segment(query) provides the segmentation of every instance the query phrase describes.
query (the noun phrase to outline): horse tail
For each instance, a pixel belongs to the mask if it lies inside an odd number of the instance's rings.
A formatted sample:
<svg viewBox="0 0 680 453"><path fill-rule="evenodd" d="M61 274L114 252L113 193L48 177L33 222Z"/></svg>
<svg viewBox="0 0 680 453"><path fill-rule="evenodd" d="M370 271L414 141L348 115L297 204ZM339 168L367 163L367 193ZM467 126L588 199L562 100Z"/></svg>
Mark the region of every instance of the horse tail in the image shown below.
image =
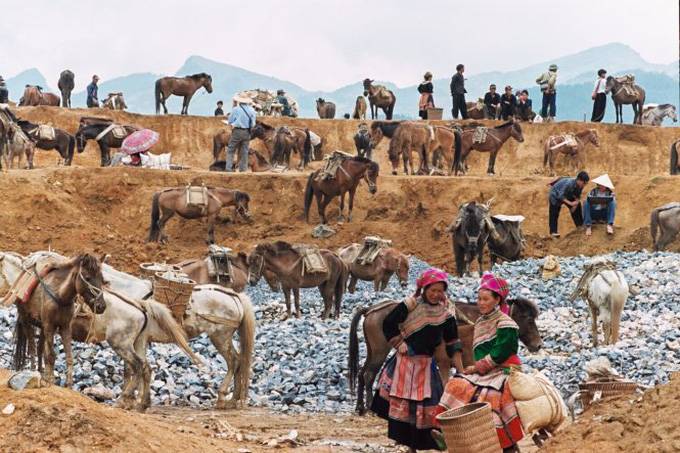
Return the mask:
<svg viewBox="0 0 680 453"><path fill-rule="evenodd" d="M283 159L285 151L285 140L281 136L281 135L277 133L274 139L274 147L272 155L272 163L278 163L283 164Z"/></svg>
<svg viewBox="0 0 680 453"><path fill-rule="evenodd" d="M338 261L341 267L340 270L340 274L338 277L334 291L334 300L335 304L336 312L339 316L341 305L349 274L349 268L342 259L338 255Z"/></svg>
<svg viewBox="0 0 680 453"><path fill-rule="evenodd" d="M158 192L153 195L152 201L151 220L149 236L146 242L151 242L158 241L160 233L159 218L160 220L160 209L159 202L160 192Z"/></svg>
<svg viewBox="0 0 680 453"><path fill-rule="evenodd" d="M313 179L315 176L314 172L309 175L305 191L304 200L304 209L305 221L308 222L309 220L309 212L311 204L313 199L314 193L312 185L313 185Z"/></svg>
<svg viewBox="0 0 680 453"><path fill-rule="evenodd" d="M303 146L303 169L311 160L312 148L310 131L307 127L304 132L305 132L305 140Z"/></svg>
<svg viewBox="0 0 680 453"><path fill-rule="evenodd" d="M239 299L243 308L244 314L241 323L238 328L240 348L238 371L236 382L240 384L241 394L241 399L247 399L250 384L251 368L255 345L255 338L256 322L251 300L246 294L239 294Z"/></svg>
<svg viewBox="0 0 680 453"><path fill-rule="evenodd" d="M156 114L160 114L161 94L161 79L158 79L155 84L155 102Z"/></svg>
<svg viewBox="0 0 680 453"><path fill-rule="evenodd" d="M351 322L349 336L348 374L349 386L352 395L356 395L356 385L358 376L359 358L358 325L362 317L366 314L370 307L364 306L356 310Z"/></svg>
<svg viewBox="0 0 680 453"><path fill-rule="evenodd" d="M659 208L652 210L650 217L650 231L655 251L658 251L659 249L657 245L657 229L659 226Z"/></svg>
<svg viewBox="0 0 680 453"><path fill-rule="evenodd" d="M75 137L74 136L69 134L68 137L69 142L68 143L68 157L69 161L72 161L74 154L75 147L76 143Z"/></svg>
<svg viewBox="0 0 680 453"><path fill-rule="evenodd" d="M548 165L550 150L550 142L549 140L544 143L544 155L543 166L546 167L547 163Z"/></svg>
<svg viewBox="0 0 680 453"><path fill-rule="evenodd" d="M454 156L452 170L453 175L457 175L461 159L462 145L462 141L460 132L454 130Z"/></svg>
<svg viewBox="0 0 680 453"><path fill-rule="evenodd" d="M205 365L204 361L193 352L190 347L184 331L180 325L175 320L169 309L163 304L153 301L142 301L146 310L147 316L156 321L163 332L167 334L170 338L191 360L196 365Z"/></svg>
<svg viewBox="0 0 680 453"><path fill-rule="evenodd" d="M14 347L12 364L12 368L17 371L24 368L28 354L28 345L29 339L25 332L27 328L33 328L28 322L23 320L23 316L20 315L15 325L14 338Z"/></svg>
<svg viewBox="0 0 680 453"><path fill-rule="evenodd" d="M678 140L671 145L670 158L670 174L673 175L677 175L678 173L678 152L677 148Z"/></svg>

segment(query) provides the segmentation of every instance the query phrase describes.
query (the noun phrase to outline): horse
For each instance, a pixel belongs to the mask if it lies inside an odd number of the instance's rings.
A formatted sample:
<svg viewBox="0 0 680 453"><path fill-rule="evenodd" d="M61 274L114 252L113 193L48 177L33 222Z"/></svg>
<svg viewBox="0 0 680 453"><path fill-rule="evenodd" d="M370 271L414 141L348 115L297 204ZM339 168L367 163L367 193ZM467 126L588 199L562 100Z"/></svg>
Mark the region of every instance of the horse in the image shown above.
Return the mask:
<svg viewBox="0 0 680 453"><path fill-rule="evenodd" d="M54 138L44 138L40 133L40 129L39 125L20 119L17 123L28 137L34 142L36 147L43 150L50 150L54 149L58 151L66 166L70 166L73 158L75 146L75 137L62 129L56 128L52 128L54 132Z"/></svg>
<svg viewBox="0 0 680 453"><path fill-rule="evenodd" d="M248 167L253 173L269 171L272 167L264 156L258 151L250 148L248 158ZM226 171L226 160L215 160L209 167L209 171ZM233 163L233 169L238 168L238 158Z"/></svg>
<svg viewBox="0 0 680 453"><path fill-rule="evenodd" d="M274 275L280 284L284 295L287 311L284 320L291 316L291 291L295 300L295 318L301 318L300 299L300 288L307 288L318 287L324 303L321 319L326 319L334 308L334 318L339 319L342 300L348 275L348 271L342 260L334 253L329 250L323 249L318 250L325 263L328 272L305 272L304 256L287 242L278 241L271 243L259 243L248 257L249 267L249 285L256 285L265 271Z"/></svg>
<svg viewBox="0 0 680 453"><path fill-rule="evenodd" d="M349 336L348 379L351 392L357 395L356 409L361 416L365 413L365 407L371 407L373 392L373 384L379 370L391 350L382 330L382 325L385 318L398 303L388 300L375 305L362 307L356 310L351 321ZM532 301L522 298L508 300L511 318L519 325L519 337L523 344L532 352L538 351L543 345L536 323L539 313L537 305ZM460 302L455 302L459 337L463 344L463 366L474 365L472 352L473 326L467 323L473 323L480 315L477 305ZM441 373L447 379L451 364L440 344L435 355ZM363 316L363 331L367 353L367 358L359 370L359 355L358 326ZM367 400L364 407L364 396Z"/></svg>
<svg viewBox="0 0 680 453"><path fill-rule="evenodd" d="M184 96L181 112L182 115L188 115L188 107L191 99L194 94L199 88L204 87L208 93L212 93L212 77L204 72L191 75L180 78L178 77L164 77L157 80L155 84L155 96L156 114L160 114L160 106L162 105L165 114L169 114L165 103L170 95Z"/></svg>
<svg viewBox="0 0 680 453"><path fill-rule="evenodd" d="M58 88L61 93L61 106L67 108L71 108L71 93L75 86L74 81L74 73L68 69L61 72L58 82Z"/></svg>
<svg viewBox="0 0 680 453"><path fill-rule="evenodd" d="M661 126L665 117L669 117L673 122L677 122L677 116L676 107L671 104L646 104L643 108L641 123L644 125Z"/></svg>
<svg viewBox="0 0 680 453"><path fill-rule="evenodd" d="M333 198L340 196L340 218L343 219L345 193L349 192L348 222L351 222L355 192L360 181L365 180L369 189L369 193L373 194L377 193L377 179L379 175L379 165L375 162L359 156L354 156L343 161L336 172L335 177L328 179L318 180L317 176L322 169L314 171L308 178L304 196L304 213L306 221L309 222L309 212L312 201L316 197L318 211L322 225L327 223L325 212L327 206Z"/></svg>
<svg viewBox="0 0 680 453"><path fill-rule="evenodd" d="M480 120L486 119L485 106L482 97L476 102L470 101L466 103L467 111L469 119ZM498 119L500 115L500 108L496 111L497 115L494 119Z"/></svg>
<svg viewBox="0 0 680 453"><path fill-rule="evenodd" d="M86 146L87 141L92 140L96 141L100 150L100 164L103 168L111 164L110 148L117 149L121 147L124 140L131 134L139 129L136 126L126 125L119 126L124 129L125 135L121 137L117 136L114 130L115 126L112 121L93 119L82 121L81 118L81 123L75 135L75 140L77 143L77 148L79 153L83 152Z"/></svg>
<svg viewBox="0 0 680 453"><path fill-rule="evenodd" d="M382 109L387 120L392 120L394 109L396 102L396 97L392 91L381 85L373 85L373 80L367 78L363 80L364 96L368 97L371 111L371 119L377 119L378 115L378 108Z"/></svg>
<svg viewBox="0 0 680 453"><path fill-rule="evenodd" d="M432 162L433 168L439 166L439 160L443 157L446 162L447 175L451 176L453 170L454 154L455 145L460 146L461 135L458 129L441 126L431 126L433 131L433 138L430 142L430 145L428 153L432 156Z"/></svg>
<svg viewBox="0 0 680 453"><path fill-rule="evenodd" d="M54 383L54 368L56 357L54 349L54 337L58 329L62 340L67 364L66 386L73 386L73 364L71 326L75 308L74 306L76 297L81 296L88 307L96 314L104 313L106 307L103 297L103 279L100 260L89 254L81 254L75 257L48 264L46 269L38 271L34 261L30 265L23 263L38 279L38 285L26 301L21 303L16 302L18 315L15 333L15 340L13 364L14 369L18 370L24 367L27 355L32 354L34 347L33 326L39 326L42 346L37 349L45 353L45 366L42 377L49 384Z"/></svg>
<svg viewBox="0 0 680 453"><path fill-rule="evenodd" d="M652 211L650 217L650 231L655 251L660 251L665 249L667 245L671 243L680 230L680 202L671 202ZM657 230L659 230L659 236L657 236Z"/></svg>
<svg viewBox="0 0 680 453"><path fill-rule="evenodd" d="M318 145L314 145L311 140L312 131L297 127L285 127L294 138L294 152L298 153L300 156L304 156L306 143L309 138L310 154L310 159L320 160L322 157L321 149L323 144L322 140ZM275 141L277 133L281 128L276 128L263 122L257 122L251 131L251 139L261 139L269 156L267 156L271 163L275 150Z"/></svg>
<svg viewBox="0 0 680 453"><path fill-rule="evenodd" d="M400 121L387 122L385 121L372 121L370 127L369 131L370 137L370 145L371 149L375 149L385 137L391 140L394 136L399 127L403 123Z"/></svg>
<svg viewBox="0 0 680 453"><path fill-rule="evenodd" d="M355 103L355 107L353 111L352 117L353 119L366 120L366 114L367 106L366 101L364 96L357 96Z"/></svg>
<svg viewBox="0 0 680 453"><path fill-rule="evenodd" d="M368 158L366 159L372 160L372 156L371 137L369 131L366 129L362 129L360 128L354 136L353 138L358 156Z"/></svg>
<svg viewBox="0 0 680 453"><path fill-rule="evenodd" d="M126 110L128 107L124 99L122 92L118 92L114 93L109 93L107 99L102 102L102 108L113 110Z"/></svg>
<svg viewBox="0 0 680 453"><path fill-rule="evenodd" d="M494 229L490 232L487 243L490 258L491 268L495 266L496 262L500 260L510 262L520 260L525 246L525 242L520 225L521 221L507 220L500 219L493 215L491 219Z"/></svg>
<svg viewBox="0 0 680 453"><path fill-rule="evenodd" d="M646 96L645 90L634 82L634 78L629 78L627 75L622 78L608 76L606 80L606 93L611 92L612 101L614 102L616 114L616 123L623 123L622 104L631 104L634 112L634 117L633 124L642 124L642 112Z"/></svg>
<svg viewBox="0 0 680 453"><path fill-rule="evenodd" d="M35 146L34 142L30 139L16 123L12 123L9 129L7 151L4 156L6 168L11 169L14 164L14 158L17 157L17 168L21 168L22 163L24 159L26 160L28 169L32 169Z"/></svg>
<svg viewBox="0 0 680 453"><path fill-rule="evenodd" d="M403 122L396 130L390 142L388 150L388 157L392 166L392 174L396 176L400 155L403 161L404 173L408 175L410 166L410 174L414 175L418 173L423 174L429 174L429 151L434 134L434 129L430 126L414 122ZM413 152L415 151L420 158L419 170L416 172L414 165Z"/></svg>
<svg viewBox="0 0 680 453"><path fill-rule="evenodd" d="M26 85L24 93L19 102L19 106L37 106L41 105L52 106L60 106L60 97L52 93L42 91L42 87L38 86Z"/></svg>
<svg viewBox="0 0 680 453"><path fill-rule="evenodd" d="M574 165L576 169L583 169L585 164L584 161L584 152L585 148L588 144L592 144L596 147L599 147L599 138L596 129L590 129L571 134L574 140L571 144L567 135L550 135L544 144L544 168L549 166L549 172L550 176L555 176L555 158L558 153L562 153L568 156L572 156Z"/></svg>
<svg viewBox="0 0 680 453"><path fill-rule="evenodd" d="M680 139L671 144L670 151L670 175L676 175L680 173L680 169L678 155L678 144L680 144Z"/></svg>
<svg viewBox="0 0 680 453"><path fill-rule="evenodd" d="M287 127L279 127L276 131L274 137L274 145L271 160L272 164L285 165L287 169L290 165L290 160L291 152L297 152L300 156L299 170L303 170L310 161L312 152L311 138L309 129L305 128L303 131L305 137L300 150L299 145L299 136L291 129Z"/></svg>
<svg viewBox="0 0 680 453"><path fill-rule="evenodd" d="M227 151L226 150L231 137L232 129L230 125L228 128L222 129L213 136L213 160L216 161L220 160L220 155L223 150ZM240 153L236 153L237 155ZM226 160L226 153L225 158Z"/></svg>
<svg viewBox="0 0 680 453"><path fill-rule="evenodd" d="M335 103L326 101L322 98L318 98L316 101L316 106L318 115L320 119L334 119L336 110L336 106Z"/></svg>
<svg viewBox="0 0 680 453"><path fill-rule="evenodd" d="M474 201L461 205L456 221L446 229L451 235L453 252L455 257L457 274L461 277L468 273L470 265L476 256L480 275L482 271L482 263L484 248L490 233L489 218L489 203L485 204L479 204Z"/></svg>
<svg viewBox="0 0 680 453"><path fill-rule="evenodd" d="M522 130L519 122L509 121L505 123L487 131L486 136L484 141L480 143L474 143L474 137L476 128L464 128L461 133L460 146L456 146L454 158L455 176L461 170L467 157L472 150L476 150L482 152L490 152L487 173L489 175L495 175L495 165L496 157L500 149L507 140L511 137L521 144L524 140Z"/></svg>
<svg viewBox="0 0 680 453"><path fill-rule="evenodd" d="M362 247L360 244L354 243L337 250L337 253L349 268L350 280L347 290L353 294L356 289L357 280L372 281L374 285L374 292L380 292L386 289L391 277L396 274L401 287L405 289L408 284L409 257L395 249L390 247L381 249L372 263L368 264L364 264L358 263L355 259L360 252Z"/></svg>
<svg viewBox="0 0 680 453"><path fill-rule="evenodd" d="M167 242L167 236L163 233L163 229L168 220L176 214L186 219L197 219L206 217L208 224L208 244L215 243L214 230L218 215L222 208L226 206L234 206L236 214L246 220L250 220L249 205L250 198L247 193L236 190L212 187L206 187L207 195L206 206L187 206L186 187L176 187L167 189L154 193L152 200L150 232L146 242Z"/></svg>

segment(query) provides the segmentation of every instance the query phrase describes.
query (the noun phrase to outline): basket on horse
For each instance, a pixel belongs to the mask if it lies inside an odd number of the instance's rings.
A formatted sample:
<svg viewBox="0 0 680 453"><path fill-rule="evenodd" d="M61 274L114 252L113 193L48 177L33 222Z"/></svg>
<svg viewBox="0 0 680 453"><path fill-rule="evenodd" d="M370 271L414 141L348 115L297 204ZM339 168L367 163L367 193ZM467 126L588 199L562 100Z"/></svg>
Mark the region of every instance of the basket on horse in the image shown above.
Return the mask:
<svg viewBox="0 0 680 453"><path fill-rule="evenodd" d="M392 246L392 241L383 239L377 236L366 236L364 240L363 246L361 250L354 260L355 263L363 265L367 265L372 264L375 259L383 248L388 248Z"/></svg>
<svg viewBox="0 0 680 453"><path fill-rule="evenodd" d="M146 279L153 280L155 277L156 273L161 273L169 271L178 273L181 272L181 268L176 265L161 263L154 263L149 262L145 263L141 263L140 266L141 276Z"/></svg>
<svg viewBox="0 0 680 453"><path fill-rule="evenodd" d="M157 272L155 275L153 296L156 301L164 304L169 308L177 322L183 326L183 320L186 308L191 299L192 292L196 282L188 278L186 274L180 272L167 271L163 272Z"/></svg>

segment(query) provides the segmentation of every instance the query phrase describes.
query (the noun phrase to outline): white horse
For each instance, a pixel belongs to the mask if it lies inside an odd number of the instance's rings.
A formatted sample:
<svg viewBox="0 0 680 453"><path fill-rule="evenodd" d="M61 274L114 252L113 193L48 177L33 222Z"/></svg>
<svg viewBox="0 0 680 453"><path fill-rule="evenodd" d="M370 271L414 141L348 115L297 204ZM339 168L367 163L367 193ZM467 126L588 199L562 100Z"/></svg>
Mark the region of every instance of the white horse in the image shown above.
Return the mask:
<svg viewBox="0 0 680 453"><path fill-rule="evenodd" d="M677 116L676 107L671 104L648 104L644 106L641 120L643 125L661 126L665 117L671 118L673 122L677 122Z"/></svg>
<svg viewBox="0 0 680 453"><path fill-rule="evenodd" d="M4 296L14 282L19 276L22 271L23 256L13 252L0 252L0 297Z"/></svg>

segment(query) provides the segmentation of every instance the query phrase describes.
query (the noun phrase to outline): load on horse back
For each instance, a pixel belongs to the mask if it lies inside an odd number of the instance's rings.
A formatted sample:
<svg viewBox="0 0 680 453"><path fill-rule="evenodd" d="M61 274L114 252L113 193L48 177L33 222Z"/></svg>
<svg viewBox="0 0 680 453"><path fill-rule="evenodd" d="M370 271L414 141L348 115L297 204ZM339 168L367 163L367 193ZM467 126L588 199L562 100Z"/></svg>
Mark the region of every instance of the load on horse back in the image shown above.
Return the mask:
<svg viewBox="0 0 680 453"><path fill-rule="evenodd" d="M396 274L401 287L405 289L408 285L409 257L391 246L391 242L377 237L365 237L363 245L357 243L351 244L338 250L338 254L348 267L350 274L350 281L347 289L350 293L354 293L356 289L356 284L358 280L373 282L375 292L385 291L392 275Z"/></svg>
<svg viewBox="0 0 680 453"><path fill-rule="evenodd" d="M114 110L126 110L128 107L125 102L124 97L122 92L117 92L113 93L109 93L106 100L102 101L102 107L107 109Z"/></svg>
<svg viewBox="0 0 680 453"><path fill-rule="evenodd" d="M236 214L246 220L250 220L249 206L250 196L244 192L217 187L197 186L180 187L170 188L155 193L152 198L151 221L147 242L167 242L167 237L164 233L163 229L168 220L176 214L185 219L198 219L206 217L208 224L208 244L215 244L214 230L218 215L223 207L234 206Z"/></svg>
<svg viewBox="0 0 680 453"><path fill-rule="evenodd" d="M336 197L340 196L340 219L344 220L343 214L345 193L349 192L348 222L351 221L355 193L359 183L365 179L371 194L375 194L377 190L377 180L379 173L379 165L375 162L359 156L352 156L336 152L333 156L329 156L326 168L314 171L308 178L304 196L304 213L306 221L309 222L309 213L313 199L316 198L318 211L322 225L326 224L327 220L325 212L327 205ZM334 173L328 168L335 168Z"/></svg>
<svg viewBox="0 0 680 453"><path fill-rule="evenodd" d="M489 214L491 200L485 204L477 203L473 201L462 205L461 204L455 222L446 229L451 235L453 252L455 257L457 274L461 277L468 273L470 265L476 257L478 264L479 272L481 275L483 269L482 264L484 248L487 242L489 235L493 229L493 223Z"/></svg>
<svg viewBox="0 0 680 453"><path fill-rule="evenodd" d="M525 246L525 240L521 228L521 224L524 220L524 217L520 215L503 215L499 214L491 216L491 220L493 223L493 228L490 232L487 243L489 251L491 266L493 268L498 260L509 262L520 260Z"/></svg>
<svg viewBox="0 0 680 453"><path fill-rule="evenodd" d="M680 202L671 202L652 211L650 217L650 231L655 251L660 251L665 249L675 238L680 230Z"/></svg>
<svg viewBox="0 0 680 453"><path fill-rule="evenodd" d="M24 93L19 102L19 106L37 106L41 105L52 106L60 106L60 97L52 93L42 91L42 87L30 85L26 85Z"/></svg>
<svg viewBox="0 0 680 453"><path fill-rule="evenodd" d="M155 84L155 96L156 114L160 114L160 107L162 106L165 114L168 114L166 102L170 95L183 96L183 103L181 111L181 115L187 115L190 101L196 91L202 87L204 87L208 93L212 93L212 78L209 74L203 73L199 73L183 77L164 77L157 80Z"/></svg>
<svg viewBox="0 0 680 453"><path fill-rule="evenodd" d="M355 311L350 325L348 365L350 392L357 395L356 411L362 416L371 405L373 396L373 384L376 376L392 348L386 339L382 329L384 319L397 305L398 301L388 300L371 306L361 307ZM536 323L539 313L537 305L532 301L522 298L507 300L510 307L510 316L518 324L520 341L532 352L540 350L543 345ZM459 337L463 345L463 366L475 365L472 350L474 322L480 315L478 305L455 301L455 307L450 306L450 310L455 310L457 320ZM452 364L445 351L443 342L434 354L441 373L448 379L448 373ZM358 329L361 318L364 318L363 327L363 334L366 345L367 356L363 364L359 369L359 350Z"/></svg>
<svg viewBox="0 0 680 453"><path fill-rule="evenodd" d="M519 122L509 121L501 125L491 128L480 126L470 128L464 127L461 132L460 146L456 146L454 156L454 170L455 175L466 170L465 161L472 150L490 153L487 171L488 175L495 175L495 163L498 152L510 137L514 138L517 142L522 143L524 139L521 127Z"/></svg>
<svg viewBox="0 0 680 453"><path fill-rule="evenodd" d="M549 176L555 176L555 159L557 154L561 153L569 157L573 157L572 161L576 170L580 170L584 168L585 164L584 155L585 148L588 144L592 144L596 147L599 147L599 138L596 129L590 129L571 134L553 135L549 136L544 145L544 168L549 167Z"/></svg>
<svg viewBox="0 0 680 453"><path fill-rule="evenodd" d="M634 117L633 124L642 124L642 115L646 94L645 90L640 86L635 83L635 78L631 73L620 77L608 76L606 80L606 92L611 94L612 101L614 102L616 114L616 123L623 123L622 105L627 104L633 105Z"/></svg>
<svg viewBox="0 0 680 453"><path fill-rule="evenodd" d="M20 119L17 123L28 137L34 142L36 147L43 150L50 150L54 149L58 151L66 166L70 166L73 158L75 146L75 138L64 130L47 125L42 125L36 124Z"/></svg>
<svg viewBox="0 0 680 453"><path fill-rule="evenodd" d="M79 128L75 135L75 139L79 153L83 152L86 146L87 141L92 140L96 141L100 149L100 161L102 167L109 166L111 162L110 150L121 148L124 140L133 133L139 130L137 126L116 124L111 120L103 118L91 117L85 117L81 119Z"/></svg>
<svg viewBox="0 0 680 453"><path fill-rule="evenodd" d="M677 122L677 114L676 107L671 104L646 104L643 109L641 124L645 125L660 126L662 125L663 121L666 117L670 118L673 122Z"/></svg>
<svg viewBox="0 0 680 453"><path fill-rule="evenodd" d="M396 103L396 97L392 91L381 85L373 85L374 80L367 78L363 80L364 96L368 97L371 111L371 119L378 119L378 108L382 109L387 120L391 120L394 112L394 107Z"/></svg>
<svg viewBox="0 0 680 453"><path fill-rule="evenodd" d="M71 94L75 86L74 81L74 73L68 69L61 72L58 82L58 88L61 93L61 106L65 108L71 108Z"/></svg>
<svg viewBox="0 0 680 453"><path fill-rule="evenodd" d="M316 102L317 113L318 113L320 119L334 119L336 111L336 105L332 102L326 101L322 98L318 98Z"/></svg>
<svg viewBox="0 0 680 453"><path fill-rule="evenodd" d="M291 128L285 126L281 126L275 131L273 142L273 151L271 159L272 164L284 166L286 168L290 168L290 161L291 153L295 152L299 154L300 158L298 169L303 170L311 160L312 154L312 150L311 137L309 129ZM299 146L300 142L300 136L297 130L301 130L304 135L304 139L301 150Z"/></svg>

